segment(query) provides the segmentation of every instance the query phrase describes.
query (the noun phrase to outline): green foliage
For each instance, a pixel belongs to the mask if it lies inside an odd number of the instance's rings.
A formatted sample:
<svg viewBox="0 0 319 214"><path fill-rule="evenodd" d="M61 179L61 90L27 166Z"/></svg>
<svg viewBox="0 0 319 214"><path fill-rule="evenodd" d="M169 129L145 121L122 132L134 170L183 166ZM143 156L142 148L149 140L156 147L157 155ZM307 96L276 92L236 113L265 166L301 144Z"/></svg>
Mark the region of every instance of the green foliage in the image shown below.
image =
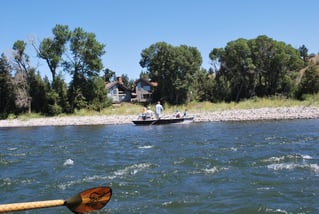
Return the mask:
<svg viewBox="0 0 319 214"><path fill-rule="evenodd" d="M114 80L115 80L116 73L110 69L109 68L105 68L107 69L104 69L104 78L105 82L110 82Z"/></svg>
<svg viewBox="0 0 319 214"><path fill-rule="evenodd" d="M69 99L70 105L72 112L74 108L82 109L86 107L93 99L91 95L90 86L90 82L92 78L97 76L103 67L101 56L105 53L104 49L105 45L99 43L95 38L95 34L86 32L81 28L77 28L71 33L70 45L70 49L72 56L72 60L63 62L64 69L69 72L73 75L73 79L71 83L70 82Z"/></svg>
<svg viewBox="0 0 319 214"><path fill-rule="evenodd" d="M315 93L317 94L303 94L301 99L304 104L304 105L308 106L312 105L310 106L318 106L319 108L319 93Z"/></svg>
<svg viewBox="0 0 319 214"><path fill-rule="evenodd" d="M303 46L300 46L298 50L299 50L300 55L304 61L305 63L307 61L308 55L308 50L305 45L301 45Z"/></svg>
<svg viewBox="0 0 319 214"><path fill-rule="evenodd" d="M100 71L103 67L101 56L105 53L104 48L106 46L98 42L94 33L90 33L86 32L81 28L75 28L71 35L70 44L70 49L72 56L72 60L69 62L65 62L64 64L66 68L70 68L69 72L75 76L79 75L82 76L90 77L98 75Z"/></svg>
<svg viewBox="0 0 319 214"><path fill-rule="evenodd" d="M89 103L89 109L95 110L96 111L100 111L109 106L112 104L112 101L109 97L108 99L107 90L103 78L99 77L95 77L91 83L92 83L91 88L92 86L91 93L92 99Z"/></svg>
<svg viewBox="0 0 319 214"><path fill-rule="evenodd" d="M124 85L128 88L132 88L134 84L134 81L129 79L128 75L126 74L122 74L121 77L123 85Z"/></svg>
<svg viewBox="0 0 319 214"><path fill-rule="evenodd" d="M310 65L305 71L300 83L299 94L299 96L303 94L315 94L319 92L319 67L316 65Z"/></svg>
<svg viewBox="0 0 319 214"><path fill-rule="evenodd" d="M24 41L20 40L17 40L13 45L14 55L14 59L18 66L17 71L18 69L27 73L28 71L29 57L25 52L26 46L27 45Z"/></svg>
<svg viewBox="0 0 319 214"><path fill-rule="evenodd" d="M70 38L70 34L69 29L67 25L56 25L53 29L52 31L54 35L53 39L51 38L47 38L43 39L38 48L33 45L37 51L38 55L40 58L45 60L52 74L52 79L54 83L56 76L56 71L60 62L62 61L62 56L66 49L65 45L69 39Z"/></svg>
<svg viewBox="0 0 319 214"><path fill-rule="evenodd" d="M207 71L203 69L202 69L197 73L196 74L194 79L193 86L194 96L192 100L205 101L210 101L214 102L215 100L214 98L216 94L215 95L216 84L218 83L216 83L214 75L211 73L207 73Z"/></svg>
<svg viewBox="0 0 319 214"><path fill-rule="evenodd" d="M248 40L240 39L229 42L224 49L214 49L210 54L211 61L218 61L220 64L220 68L217 72L216 76L216 80L220 85L223 90L230 91L230 100L237 102L242 99L246 99L255 96L272 96L278 93L283 94L290 95L294 88L293 80L294 72L298 71L304 64L301 59L298 51L285 43L276 41L266 36L260 36L255 39ZM228 98L228 93L223 96Z"/></svg>
<svg viewBox="0 0 319 214"><path fill-rule="evenodd" d="M5 119L8 115L14 111L15 105L14 106L15 97L13 85L11 79L10 71L11 69L10 65L7 59L4 54L2 54L0 60L0 119Z"/></svg>
<svg viewBox="0 0 319 214"><path fill-rule="evenodd" d="M30 76L30 72L32 72L32 69L29 64L30 63L29 56L25 53L26 47L27 44L23 41L21 40L17 40L13 45L13 61L12 65L14 72L15 70L15 75L13 81L14 88L15 92L15 96L16 100L15 101L16 109L21 112L28 110L28 113L31 113L31 102L32 98L30 92L30 84L31 79Z"/></svg>
<svg viewBox="0 0 319 214"><path fill-rule="evenodd" d="M52 116L61 114L62 112L62 107L56 104L51 105L50 103L48 106L48 115Z"/></svg>
<svg viewBox="0 0 319 214"><path fill-rule="evenodd" d="M188 102L191 90L191 83L194 78L194 74L199 71L202 60L200 53L196 48L183 45L176 47L170 45L164 42L159 42L152 45L148 48L143 50L141 54L142 58L140 61L140 65L144 68L146 68L151 81L158 82L159 86L155 88L154 97L155 100L163 100L173 104L178 104Z"/></svg>
<svg viewBox="0 0 319 214"><path fill-rule="evenodd" d="M30 91L30 96L32 97L31 104L33 113L34 112L39 112L37 113L46 112L47 108L47 102L48 104L47 97L47 88L45 83L42 79L39 73L35 74L35 70L34 69L30 69L29 73Z"/></svg>
<svg viewBox="0 0 319 214"><path fill-rule="evenodd" d="M71 82L71 86L69 87L68 94L71 105L71 113L73 113L74 109L80 110L79 109L85 108L87 107L87 103L83 94L80 88L76 88Z"/></svg>
<svg viewBox="0 0 319 214"><path fill-rule="evenodd" d="M72 111L68 100L68 93L67 95L68 90L67 89L67 85L64 81L60 75L58 76L57 76L53 84L52 89L53 87L53 92L57 94L57 96L51 102L51 104L55 104L61 107L62 108L62 112L67 113L73 112Z"/></svg>

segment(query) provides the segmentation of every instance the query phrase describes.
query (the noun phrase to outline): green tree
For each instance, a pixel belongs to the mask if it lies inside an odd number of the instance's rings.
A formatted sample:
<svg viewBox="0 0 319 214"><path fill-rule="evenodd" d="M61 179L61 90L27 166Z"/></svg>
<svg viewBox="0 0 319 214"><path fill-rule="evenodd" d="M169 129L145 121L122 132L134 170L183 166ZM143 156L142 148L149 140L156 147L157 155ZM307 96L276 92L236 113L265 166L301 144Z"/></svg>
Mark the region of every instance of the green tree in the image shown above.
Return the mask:
<svg viewBox="0 0 319 214"><path fill-rule="evenodd" d="M197 48L183 45L175 47L164 42L158 42L143 50L141 54L142 59L140 61L141 67L146 68L151 80L160 84L156 87L153 98L157 100L163 99L172 104L181 104L187 102L190 96L192 89L192 85L195 73L199 70L202 62L201 56Z"/></svg>
<svg viewBox="0 0 319 214"><path fill-rule="evenodd" d="M46 111L47 107L47 94L46 85L38 71L36 74L35 69L31 68L29 72L30 91L30 95L32 98L31 103L33 112L42 113Z"/></svg>
<svg viewBox="0 0 319 214"><path fill-rule="evenodd" d="M148 72L142 71L141 71L139 75L139 78L142 78L147 80L150 79L149 74Z"/></svg>
<svg viewBox="0 0 319 214"><path fill-rule="evenodd" d="M213 49L210 54L210 59L213 61L219 61L220 67L216 74L216 82L220 89L226 91L230 91L230 100L238 101L243 98L249 98L256 95L261 96L270 96L278 93L287 95L291 94L291 90L294 90L295 87L293 79L297 70L301 68L304 64L301 59L298 51L285 43L276 41L266 36L260 36L255 39L248 40L240 39L229 42L225 48L217 49ZM223 95L228 98L229 94L226 93ZM223 92L218 92L218 94L223 94Z"/></svg>
<svg viewBox="0 0 319 214"><path fill-rule="evenodd" d="M303 95L304 94L314 94L319 92L319 67L316 65L312 64L304 73L304 74L302 77L299 87L299 96Z"/></svg>
<svg viewBox="0 0 319 214"><path fill-rule="evenodd" d="M130 89L133 89L134 87L134 80L130 80L127 74L122 74L121 77L124 87L125 86Z"/></svg>
<svg viewBox="0 0 319 214"><path fill-rule="evenodd" d="M218 101L224 101L228 102L232 100L231 95L231 85L229 79L231 79L231 72L229 72L229 69L226 63L225 50L224 48L215 48L210 52L209 56L212 61L212 65L215 67L211 69L215 71L215 84L213 89L214 93L214 98Z"/></svg>
<svg viewBox="0 0 319 214"><path fill-rule="evenodd" d="M0 119L5 119L11 113L13 113L15 106L14 102L15 100L15 96L11 79L11 68L7 58L4 54L2 54L0 60Z"/></svg>
<svg viewBox="0 0 319 214"><path fill-rule="evenodd" d="M75 108L82 108L86 106L93 98L89 96L91 92L87 91L90 79L94 77L99 75L99 73L103 67L101 56L105 53L104 48L106 46L98 42L94 33L90 33L86 32L81 28L77 28L71 33L70 44L70 57L69 61L65 61L63 64L65 70L69 72L72 76L72 81L70 82L69 93L70 105L72 110Z"/></svg>
<svg viewBox="0 0 319 214"><path fill-rule="evenodd" d="M271 63L270 67L271 69L266 72L266 79L267 87L266 85L267 95L275 95L276 93L285 94L289 94L289 92L284 90L288 82L292 83L288 78L294 77L296 72L303 67L304 64L300 57L298 50L294 49L291 45L287 45L282 42L278 42L274 41L274 53L273 57L270 62ZM292 88L294 86L288 86Z"/></svg>
<svg viewBox="0 0 319 214"><path fill-rule="evenodd" d="M216 101L214 92L215 84L216 84L215 80L215 76L213 72L208 72L204 69L201 69L201 70L197 72L195 76L193 86L194 90L194 100L203 101L212 101L212 102Z"/></svg>
<svg viewBox="0 0 319 214"><path fill-rule="evenodd" d="M92 109L96 111L100 111L104 108L109 106L112 104L112 100L108 97L108 93L106 88L105 85L105 81L100 77L94 77L92 80L92 91L91 89L93 99L92 100L89 105Z"/></svg>
<svg viewBox="0 0 319 214"><path fill-rule="evenodd" d="M112 69L107 68L105 69L104 70L104 78L105 82L110 82L115 80L116 79L116 75L115 71L110 70Z"/></svg>
<svg viewBox="0 0 319 214"><path fill-rule="evenodd" d="M298 50L299 50L300 55L302 58L304 62L306 62L308 58L308 50L305 45L301 45L303 46L300 46Z"/></svg>
<svg viewBox="0 0 319 214"><path fill-rule="evenodd" d="M70 33L69 29L67 25L57 25L53 28L52 32L54 36L53 38L45 38L43 39L38 48L34 43L33 46L36 50L38 55L41 59L45 60L51 72L52 76L52 82L54 82L55 81L57 69L59 65L62 61L62 55L65 53L66 49L66 44L67 42L70 38Z"/></svg>
<svg viewBox="0 0 319 214"><path fill-rule="evenodd" d="M71 113L72 112L68 99L68 93L67 86L60 73L56 78L52 87L54 88L54 91L53 92L57 94L53 96L51 100L52 100L51 105L52 105L51 109L55 111L50 112L52 113L50 114L58 114L63 112L67 113Z"/></svg>
<svg viewBox="0 0 319 214"><path fill-rule="evenodd" d="M221 64L221 71L220 75L225 75L226 79L230 83L231 99L237 101L238 101L242 98L250 97L255 95L255 89L256 85L255 80L255 66L253 62L252 57L251 50L248 43L248 40L244 39L239 39L235 41L229 42L223 51L217 50L213 51L210 55L212 60L216 60L218 58L223 60Z"/></svg>
<svg viewBox="0 0 319 214"><path fill-rule="evenodd" d="M266 36L259 36L255 39L253 39L249 41L249 45L251 49L252 55L252 59L255 65L256 81L256 91L255 91L257 96L266 96L268 93L268 87L269 89L268 82L267 73L272 70L271 65L272 67L272 60L274 56L275 52L274 45L274 41L270 38Z"/></svg>
<svg viewBox="0 0 319 214"><path fill-rule="evenodd" d="M31 102L32 98L30 95L30 83L29 72L30 68L29 61L29 57L25 52L26 47L26 43L21 40L17 40L13 45L13 68L16 72L14 79L14 84L16 92L16 106L20 108L23 111L28 108L28 112L31 113Z"/></svg>
<svg viewBox="0 0 319 214"><path fill-rule="evenodd" d="M29 57L25 52L26 47L27 45L24 41L20 40L17 40L13 45L13 57L17 67L16 70L18 72L20 71L25 73L27 76L30 67L29 65L30 61Z"/></svg>

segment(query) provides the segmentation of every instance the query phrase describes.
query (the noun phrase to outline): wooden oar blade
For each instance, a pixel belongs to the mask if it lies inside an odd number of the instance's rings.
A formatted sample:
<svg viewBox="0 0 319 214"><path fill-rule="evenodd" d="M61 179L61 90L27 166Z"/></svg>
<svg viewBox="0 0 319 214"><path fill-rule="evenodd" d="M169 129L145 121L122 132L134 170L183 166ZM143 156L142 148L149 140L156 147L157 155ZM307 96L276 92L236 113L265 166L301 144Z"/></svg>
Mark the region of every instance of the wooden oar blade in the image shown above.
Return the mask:
<svg viewBox="0 0 319 214"><path fill-rule="evenodd" d="M109 187L94 187L96 188L89 189L82 192L66 201L65 204L69 209L76 213L85 213L101 209L102 208L108 203L111 198L112 194L112 189Z"/></svg>

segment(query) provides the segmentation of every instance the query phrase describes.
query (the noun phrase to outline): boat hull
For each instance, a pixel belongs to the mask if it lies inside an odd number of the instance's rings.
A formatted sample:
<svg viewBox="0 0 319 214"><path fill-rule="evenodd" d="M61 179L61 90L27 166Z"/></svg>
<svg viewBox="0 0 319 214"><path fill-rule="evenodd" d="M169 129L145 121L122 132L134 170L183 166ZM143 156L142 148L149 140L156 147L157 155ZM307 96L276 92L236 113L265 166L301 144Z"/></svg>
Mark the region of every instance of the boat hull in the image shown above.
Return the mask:
<svg viewBox="0 0 319 214"><path fill-rule="evenodd" d="M188 117L186 118L169 118L155 119L137 120L133 120L132 122L136 125L162 125L167 124L180 123L191 122L193 121L193 117Z"/></svg>

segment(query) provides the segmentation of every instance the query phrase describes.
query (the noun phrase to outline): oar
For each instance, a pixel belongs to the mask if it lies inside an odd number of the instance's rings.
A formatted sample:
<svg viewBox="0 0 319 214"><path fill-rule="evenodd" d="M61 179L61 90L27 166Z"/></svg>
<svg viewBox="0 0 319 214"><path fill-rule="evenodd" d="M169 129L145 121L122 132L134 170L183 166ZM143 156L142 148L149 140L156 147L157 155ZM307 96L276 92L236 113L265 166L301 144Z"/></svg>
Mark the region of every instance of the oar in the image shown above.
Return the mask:
<svg viewBox="0 0 319 214"><path fill-rule="evenodd" d="M156 122L160 120L160 118L158 119L153 121L150 125L150 126L155 124Z"/></svg>
<svg viewBox="0 0 319 214"><path fill-rule="evenodd" d="M54 207L61 206L65 206L69 208L72 212L80 214L89 212L103 208L107 204L110 199L112 195L112 189L109 187L96 187L83 191L78 194L67 200L52 200L44 201L28 202L18 203L6 204L0 205L0 213L26 210L35 209Z"/></svg>

